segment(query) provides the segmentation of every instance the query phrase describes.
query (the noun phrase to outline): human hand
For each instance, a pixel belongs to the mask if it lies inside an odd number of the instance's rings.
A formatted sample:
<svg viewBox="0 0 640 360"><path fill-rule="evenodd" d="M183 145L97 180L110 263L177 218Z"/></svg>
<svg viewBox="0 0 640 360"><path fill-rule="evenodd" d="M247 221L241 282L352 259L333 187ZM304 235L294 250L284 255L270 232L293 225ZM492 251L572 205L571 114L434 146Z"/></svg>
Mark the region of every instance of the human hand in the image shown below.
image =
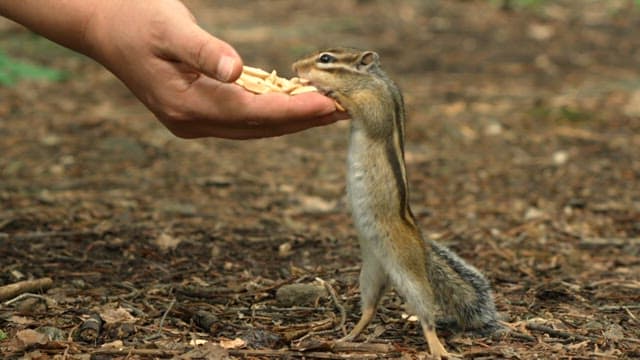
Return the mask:
<svg viewBox="0 0 640 360"><path fill-rule="evenodd" d="M149 2L113 1L99 2L100 11L95 11L87 25L85 37L92 44L88 54L112 71L155 115L171 132L180 137L193 138L210 136L237 139L257 138L282 135L303 130L311 127L329 124L347 117L346 113L336 112L334 101L318 93L308 93L292 96L281 94L255 95L230 82L238 78L242 70L242 60L231 46L207 33L197 25L193 16L183 4L176 0L165 0Z"/></svg>

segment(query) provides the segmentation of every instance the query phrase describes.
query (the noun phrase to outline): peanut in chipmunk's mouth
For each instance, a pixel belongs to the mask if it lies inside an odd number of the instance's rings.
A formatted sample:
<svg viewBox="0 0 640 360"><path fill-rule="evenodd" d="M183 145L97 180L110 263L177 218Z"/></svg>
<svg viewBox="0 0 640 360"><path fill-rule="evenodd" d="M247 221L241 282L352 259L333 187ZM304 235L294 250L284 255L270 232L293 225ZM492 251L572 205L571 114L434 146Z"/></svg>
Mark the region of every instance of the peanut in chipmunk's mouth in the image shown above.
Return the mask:
<svg viewBox="0 0 640 360"><path fill-rule="evenodd" d="M333 98L335 98L331 95L334 94L334 90L330 88L322 86L311 80L301 77L301 79L303 79L308 82L307 85L312 86L316 88L318 92L326 96Z"/></svg>
<svg viewBox="0 0 640 360"><path fill-rule="evenodd" d="M334 90L320 87L316 86L318 85L313 85L313 86L317 87L319 92L328 97L334 100L335 104L337 110L343 112L347 111L343 105L340 102Z"/></svg>

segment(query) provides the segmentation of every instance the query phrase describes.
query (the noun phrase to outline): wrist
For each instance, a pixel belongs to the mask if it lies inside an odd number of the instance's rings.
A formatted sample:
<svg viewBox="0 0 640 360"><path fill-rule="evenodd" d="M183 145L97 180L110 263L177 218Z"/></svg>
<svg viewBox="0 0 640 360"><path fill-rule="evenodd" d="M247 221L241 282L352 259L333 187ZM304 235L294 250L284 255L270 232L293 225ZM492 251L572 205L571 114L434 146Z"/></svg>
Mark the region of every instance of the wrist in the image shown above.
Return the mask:
<svg viewBox="0 0 640 360"><path fill-rule="evenodd" d="M80 0L68 0L64 1L50 0L22 0L0 2L0 14L59 44L84 54L90 53L92 44L88 43L85 35L87 26L95 13L100 11L100 7L109 2Z"/></svg>
<svg viewBox="0 0 640 360"><path fill-rule="evenodd" d="M117 24L114 24L114 20L122 17L118 9L122 8L124 0L111 0L109 1L96 1L92 11L86 18L82 28L83 34L83 48L77 50L90 57L108 68L110 67L108 59L113 56L117 42L113 38L113 34L118 33Z"/></svg>

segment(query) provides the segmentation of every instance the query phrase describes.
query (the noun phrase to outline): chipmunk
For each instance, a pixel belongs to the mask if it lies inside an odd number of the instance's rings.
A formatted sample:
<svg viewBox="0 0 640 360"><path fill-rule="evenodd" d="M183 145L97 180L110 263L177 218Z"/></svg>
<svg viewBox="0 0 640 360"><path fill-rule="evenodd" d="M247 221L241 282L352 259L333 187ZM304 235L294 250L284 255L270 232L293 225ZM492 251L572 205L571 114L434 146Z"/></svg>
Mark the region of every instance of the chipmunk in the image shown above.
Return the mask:
<svg viewBox="0 0 640 360"><path fill-rule="evenodd" d="M465 329L479 330L487 334L498 328L495 307L488 281L477 269L467 263L446 247L423 237L409 205L409 195L404 158L405 115L403 98L399 89L381 69L378 53L346 48L339 48L319 52L295 62L292 67L296 73L346 108L351 117L351 126L348 159L347 191L355 226L357 230L363 263L360 275L362 316L352 331L340 340L349 341L355 339L370 322L387 287L391 284L405 300L410 310L418 317L431 354L437 359L452 356L445 350L436 333L436 306L445 316L442 323Z"/></svg>

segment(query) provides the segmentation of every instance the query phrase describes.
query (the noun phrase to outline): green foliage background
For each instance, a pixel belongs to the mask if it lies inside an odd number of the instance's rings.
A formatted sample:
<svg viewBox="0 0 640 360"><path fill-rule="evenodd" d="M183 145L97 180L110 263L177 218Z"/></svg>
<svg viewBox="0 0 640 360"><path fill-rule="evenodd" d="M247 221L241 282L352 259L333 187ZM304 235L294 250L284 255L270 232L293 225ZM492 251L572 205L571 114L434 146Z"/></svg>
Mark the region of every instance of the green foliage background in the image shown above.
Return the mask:
<svg viewBox="0 0 640 360"><path fill-rule="evenodd" d="M64 72L54 69L29 63L9 56L0 50L0 85L5 86L11 86L22 80L31 79L50 81L62 81L65 77Z"/></svg>

